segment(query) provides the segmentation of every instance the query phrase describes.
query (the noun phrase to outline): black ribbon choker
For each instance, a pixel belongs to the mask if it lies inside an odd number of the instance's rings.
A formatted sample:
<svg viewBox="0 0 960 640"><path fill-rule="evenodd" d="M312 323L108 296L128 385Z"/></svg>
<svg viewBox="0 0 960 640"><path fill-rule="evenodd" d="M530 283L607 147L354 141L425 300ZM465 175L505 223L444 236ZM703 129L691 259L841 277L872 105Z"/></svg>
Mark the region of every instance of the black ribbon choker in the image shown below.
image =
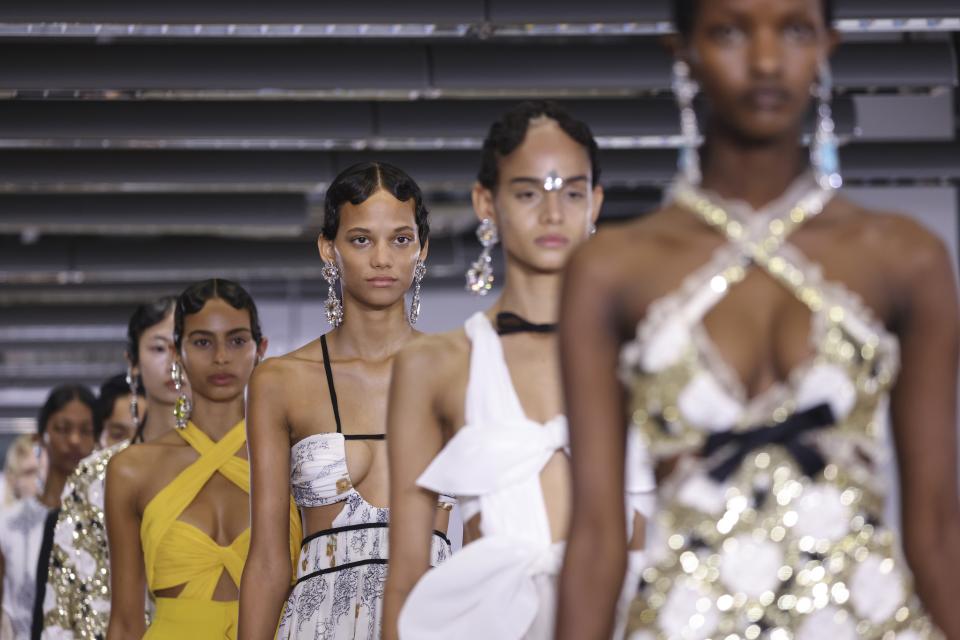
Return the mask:
<svg viewBox="0 0 960 640"><path fill-rule="evenodd" d="M530 322L518 315L511 312L499 312L496 317L496 321L497 333L502 336L517 333L529 332L534 333L551 333L556 331L557 327L556 323L537 324Z"/></svg>
<svg viewBox="0 0 960 640"><path fill-rule="evenodd" d="M832 409L829 404L824 403L800 412L793 413L782 423L761 426L743 431L727 431L710 434L701 451L701 456L708 457L722 449L730 449L729 455L709 471L709 475L718 482L723 482L735 471L739 468L747 455L758 448L775 444L783 446L800 466L804 474L811 477L825 468L826 462L821 453L813 446L802 442L801 435L807 432L835 426L836 422Z"/></svg>

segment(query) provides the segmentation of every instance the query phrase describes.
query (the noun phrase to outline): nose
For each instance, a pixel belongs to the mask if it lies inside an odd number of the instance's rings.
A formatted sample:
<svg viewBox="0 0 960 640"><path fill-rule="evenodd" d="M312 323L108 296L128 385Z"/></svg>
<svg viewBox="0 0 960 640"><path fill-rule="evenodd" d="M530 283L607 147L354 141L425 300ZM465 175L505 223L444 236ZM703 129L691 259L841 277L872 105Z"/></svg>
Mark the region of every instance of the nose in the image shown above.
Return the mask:
<svg viewBox="0 0 960 640"><path fill-rule="evenodd" d="M750 62L751 70L755 75L763 77L775 76L780 73L783 61L783 49L779 35L771 29L759 29L753 36L750 51Z"/></svg>
<svg viewBox="0 0 960 640"><path fill-rule="evenodd" d="M384 242L378 242L374 247L371 253L371 266L376 269L389 269L392 265L392 256L391 249L388 243Z"/></svg>
<svg viewBox="0 0 960 640"><path fill-rule="evenodd" d="M541 219L546 224L561 224L564 218L561 204L562 192L558 191L553 191L545 194L543 201Z"/></svg>

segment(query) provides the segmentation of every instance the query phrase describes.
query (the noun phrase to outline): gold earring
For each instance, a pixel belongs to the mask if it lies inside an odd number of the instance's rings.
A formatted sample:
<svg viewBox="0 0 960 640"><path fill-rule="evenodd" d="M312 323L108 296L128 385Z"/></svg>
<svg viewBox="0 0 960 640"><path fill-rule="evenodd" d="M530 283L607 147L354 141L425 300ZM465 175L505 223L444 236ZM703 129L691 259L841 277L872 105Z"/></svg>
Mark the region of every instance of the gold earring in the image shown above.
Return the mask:
<svg viewBox="0 0 960 640"><path fill-rule="evenodd" d="M174 361L171 366L171 376L178 394L173 411L176 429L186 429L192 410L192 403L184 388L184 380L183 369L179 362Z"/></svg>

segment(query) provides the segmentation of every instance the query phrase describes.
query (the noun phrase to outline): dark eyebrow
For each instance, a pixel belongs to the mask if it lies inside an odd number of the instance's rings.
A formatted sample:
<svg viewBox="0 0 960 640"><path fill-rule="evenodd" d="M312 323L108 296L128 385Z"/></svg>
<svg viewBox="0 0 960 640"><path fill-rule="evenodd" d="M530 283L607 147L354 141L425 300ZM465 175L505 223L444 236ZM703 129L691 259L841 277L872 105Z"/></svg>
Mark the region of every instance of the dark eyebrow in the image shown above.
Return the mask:
<svg viewBox="0 0 960 640"><path fill-rule="evenodd" d="M360 227L354 227L347 230L348 234L350 232L354 232L371 233L371 230L366 228Z"/></svg>

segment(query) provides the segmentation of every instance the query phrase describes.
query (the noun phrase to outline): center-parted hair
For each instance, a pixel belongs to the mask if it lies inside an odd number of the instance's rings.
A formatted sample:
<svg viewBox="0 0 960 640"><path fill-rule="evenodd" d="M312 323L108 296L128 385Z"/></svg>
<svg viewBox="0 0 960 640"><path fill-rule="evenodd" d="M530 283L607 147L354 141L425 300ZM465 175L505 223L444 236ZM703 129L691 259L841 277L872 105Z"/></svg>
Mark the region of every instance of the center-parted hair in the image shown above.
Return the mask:
<svg viewBox="0 0 960 640"><path fill-rule="evenodd" d="M340 213L344 204L360 205L378 191L384 190L401 202L413 201L416 227L421 248L429 238L429 213L424 201L420 187L407 173L395 166L384 162L361 162L353 165L344 170L336 177L327 190L325 197L322 236L331 241L335 239L340 225Z"/></svg>
<svg viewBox="0 0 960 640"><path fill-rule="evenodd" d="M96 416L96 398L92 391L84 385L71 383L60 385L51 390L44 404L39 411L37 421L37 432L42 436L46 431L51 417L71 402L77 400L89 408L91 413L91 418ZM95 419L93 421L95 438L99 439L99 430Z"/></svg>
<svg viewBox="0 0 960 640"><path fill-rule="evenodd" d="M701 0L673 0L671 6L673 23L678 33L682 36L686 37L692 33L696 16ZM822 7L825 24L830 28L833 22L834 12L834 0L821 0Z"/></svg>
<svg viewBox="0 0 960 640"><path fill-rule="evenodd" d="M259 344L263 337L256 305L252 297L241 285L226 279L214 278L195 283L186 288L180 295L177 300L174 319L174 341L177 349L181 349L185 317L200 312L208 301L215 299L221 299L235 309L248 311L250 318L250 329L255 343Z"/></svg>
<svg viewBox="0 0 960 640"><path fill-rule="evenodd" d="M569 137L586 148L591 162L591 183L596 186L600 184L600 171L598 146L588 125L584 122L575 118L560 105L552 101L539 100L522 102L504 113L499 120L492 124L483 145L481 163L477 179L481 185L492 191L496 189L499 177L499 160L515 151L523 142L532 120L542 117L554 120Z"/></svg>

